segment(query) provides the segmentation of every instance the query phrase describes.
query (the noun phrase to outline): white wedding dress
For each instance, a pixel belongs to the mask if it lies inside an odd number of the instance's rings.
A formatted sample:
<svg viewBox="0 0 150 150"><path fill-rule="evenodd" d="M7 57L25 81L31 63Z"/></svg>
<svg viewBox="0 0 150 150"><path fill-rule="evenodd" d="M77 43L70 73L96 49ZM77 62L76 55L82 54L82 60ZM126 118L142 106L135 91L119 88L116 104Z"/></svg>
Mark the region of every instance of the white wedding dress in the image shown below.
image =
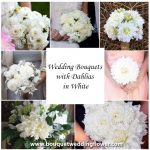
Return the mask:
<svg viewBox="0 0 150 150"><path fill-rule="evenodd" d="M61 29L60 18L62 14L71 12L75 10L81 10L82 6L82 2L52 2L51 5L51 28L53 29L57 29L55 30L61 31ZM50 43L51 47L60 48L77 48L80 46L76 43L71 43L68 41L56 41L50 40Z"/></svg>

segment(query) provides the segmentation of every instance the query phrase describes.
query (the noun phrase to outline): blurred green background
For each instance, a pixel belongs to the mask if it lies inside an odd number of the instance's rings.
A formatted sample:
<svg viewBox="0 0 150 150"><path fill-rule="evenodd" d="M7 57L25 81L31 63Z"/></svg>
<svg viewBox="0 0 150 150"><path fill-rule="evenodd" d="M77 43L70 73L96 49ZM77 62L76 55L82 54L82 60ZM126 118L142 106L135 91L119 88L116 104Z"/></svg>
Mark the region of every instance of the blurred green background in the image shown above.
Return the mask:
<svg viewBox="0 0 150 150"><path fill-rule="evenodd" d="M50 3L48 2L31 2L32 6L32 10L34 11L38 11L39 12L43 15L48 15L46 16L50 17Z"/></svg>
<svg viewBox="0 0 150 150"><path fill-rule="evenodd" d="M50 3L48 2L31 2L33 12L34 11L36 11L42 14L43 15L48 15L46 16L50 18ZM21 3L20 1L19 4Z"/></svg>

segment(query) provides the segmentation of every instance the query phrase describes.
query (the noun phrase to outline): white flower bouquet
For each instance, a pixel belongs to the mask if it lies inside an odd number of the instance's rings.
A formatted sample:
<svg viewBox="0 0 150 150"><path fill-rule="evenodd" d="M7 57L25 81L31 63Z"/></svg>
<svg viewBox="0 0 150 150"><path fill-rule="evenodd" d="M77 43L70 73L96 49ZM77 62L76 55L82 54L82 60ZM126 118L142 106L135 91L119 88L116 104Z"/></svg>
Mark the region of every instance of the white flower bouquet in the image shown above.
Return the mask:
<svg viewBox="0 0 150 150"><path fill-rule="evenodd" d="M5 75L6 79L7 88L12 91L16 93L16 94L20 93L28 93L33 94L33 92L37 90L35 86L37 86L36 85L40 79L40 73L41 71L34 66L31 62L20 61L18 64L14 64L11 66L10 66L9 70L4 72L4 77Z"/></svg>
<svg viewBox="0 0 150 150"><path fill-rule="evenodd" d="M105 25L104 26L104 31L108 36L110 38L113 40L119 39L117 40L128 43L133 39L138 40L136 41L143 39L143 28L144 20L142 16L140 15L138 11L132 10L126 10L122 8L121 8L112 12Z"/></svg>
<svg viewBox="0 0 150 150"><path fill-rule="evenodd" d="M29 8L25 7L21 7L17 6L14 10L8 12L5 17L5 21L2 27L2 30L7 33L11 36L16 47L16 49L24 49L39 50L43 50L48 44L49 43L47 39L49 34L50 21L48 17L44 16L43 16L39 13L35 11L31 11Z"/></svg>
<svg viewBox="0 0 150 150"><path fill-rule="evenodd" d="M7 128L3 129L2 134L2 140L7 139L7 142L12 145L13 150L14 149L19 149L23 148L28 149L35 149L40 147L42 148L46 148L51 149L55 148L55 143L61 143L65 142L66 135L67 136L70 132L71 126L68 122L68 112L64 107L63 105L50 105L43 102L37 102L37 101L32 103L30 102L24 102L22 105L22 102L14 102L13 105L13 110L11 111L11 115L9 118L9 123Z"/></svg>
<svg viewBox="0 0 150 150"><path fill-rule="evenodd" d="M61 17L60 21L62 26L62 30L60 32L61 35L67 34L70 38L69 37L70 42L75 42L79 43L85 40L89 37L91 36L92 32L94 29L90 21L90 18L83 12L79 10L74 10L76 11L73 11L69 13L63 14Z"/></svg>
<svg viewBox="0 0 150 150"><path fill-rule="evenodd" d="M136 81L139 74L139 67L137 63L129 57L122 57L120 58L112 64L111 69L111 74L113 79L119 84L125 85L129 83L134 82Z"/></svg>
<svg viewBox="0 0 150 150"><path fill-rule="evenodd" d="M105 104L101 105L84 105L85 109L85 119L84 117L85 131L86 133L92 140L97 141L102 143L103 147L113 149L141 149L141 144L143 144L142 140L143 136L147 134L147 127L146 120L147 116L142 112L140 110L140 105L137 105L133 106L131 101L127 103L123 102L106 102ZM121 146L117 148L117 144Z"/></svg>

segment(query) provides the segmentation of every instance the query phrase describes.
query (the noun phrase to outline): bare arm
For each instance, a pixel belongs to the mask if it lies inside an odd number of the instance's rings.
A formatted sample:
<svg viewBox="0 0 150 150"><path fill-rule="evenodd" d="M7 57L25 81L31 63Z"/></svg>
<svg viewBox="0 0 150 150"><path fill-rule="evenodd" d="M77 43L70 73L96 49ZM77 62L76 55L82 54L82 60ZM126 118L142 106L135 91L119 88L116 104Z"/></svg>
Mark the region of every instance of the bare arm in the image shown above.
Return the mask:
<svg viewBox="0 0 150 150"><path fill-rule="evenodd" d="M88 141L90 140L88 136L86 135L84 131L76 121L75 123L75 134L76 132L75 137L75 141L79 142Z"/></svg>
<svg viewBox="0 0 150 150"><path fill-rule="evenodd" d="M88 14L88 2L83 2L82 5L82 11L87 14Z"/></svg>
<svg viewBox="0 0 150 150"><path fill-rule="evenodd" d="M141 82L146 74L148 73L148 53L146 52L145 54L144 61L143 61L139 75L136 81L128 84L124 89L124 90L128 92L129 91L131 91L138 87Z"/></svg>
<svg viewBox="0 0 150 150"><path fill-rule="evenodd" d="M31 3L32 2L20 2L20 5L23 7L29 7L31 9L32 8Z"/></svg>

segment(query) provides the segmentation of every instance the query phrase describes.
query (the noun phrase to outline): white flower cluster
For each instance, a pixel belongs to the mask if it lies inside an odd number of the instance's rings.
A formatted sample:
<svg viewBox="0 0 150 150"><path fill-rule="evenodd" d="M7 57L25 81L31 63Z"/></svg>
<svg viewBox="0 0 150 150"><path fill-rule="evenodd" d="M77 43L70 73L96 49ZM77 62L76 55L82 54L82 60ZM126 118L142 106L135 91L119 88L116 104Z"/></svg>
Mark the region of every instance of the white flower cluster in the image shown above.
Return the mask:
<svg viewBox="0 0 150 150"><path fill-rule="evenodd" d="M136 62L129 57L122 57L120 58L112 64L111 69L111 73L112 77L116 82L120 84L125 85L131 82L135 82L136 81L139 74L139 67L137 63L138 62Z"/></svg>
<svg viewBox="0 0 150 150"><path fill-rule="evenodd" d="M35 140L38 140L39 138L44 139L48 138L49 134L53 132L53 127L48 125L45 119L45 117L41 116L39 116L39 115L35 113L31 113L30 116L22 116L21 121L23 123L21 123L17 125L16 126L17 129L20 133L21 131L20 137L26 138L27 137L34 137Z"/></svg>
<svg viewBox="0 0 150 150"><path fill-rule="evenodd" d="M17 105L18 110L17 111L21 113L17 115L19 115L21 119L19 120L22 122L16 125L16 129L20 132L20 137L25 138L30 137L34 137L35 140L41 139L45 139L48 138L51 133L53 133L53 127L48 125L45 119L47 111L50 106L51 105L45 104L41 102L33 102L33 104L29 103L31 102L27 102L23 104L25 105L19 105L19 108ZM20 114L22 113L20 112L29 113L24 111L29 110L30 110L29 115Z"/></svg>
<svg viewBox="0 0 150 150"><path fill-rule="evenodd" d="M65 135L61 132L59 131L65 131L61 125L68 124L67 120L68 116L68 114L66 111L62 112L61 112L57 110L53 110L53 105L52 107L52 111L49 109L51 109L51 105L46 103L47 102L42 102L34 101L33 103L29 102L24 102L23 105L20 105L16 106L16 108L11 111L11 115L9 118L9 126L11 129L15 129L20 132L20 137L23 138L28 138L33 137L35 141L36 140L45 140L48 138L55 138L55 134L57 133L53 133L57 131L60 133L58 135L60 139L65 138ZM52 118L53 122L50 124L48 123L46 119L48 117ZM58 128L55 127L58 125ZM16 125L14 124L17 123ZM18 119L19 117L19 121Z"/></svg>
<svg viewBox="0 0 150 150"><path fill-rule="evenodd" d="M143 39L143 28L144 20L142 16L137 12L139 11L131 10L126 10L121 8L112 12L105 25L104 26L104 31L108 36L110 38L113 40L119 39L118 40L120 41L129 43L131 39L136 39L137 41Z"/></svg>
<svg viewBox="0 0 150 150"><path fill-rule="evenodd" d="M37 90L35 86L38 82L40 79L40 70L35 68L35 66L30 62L21 61L17 64L12 64L14 65L10 66L9 70L4 72L4 76L6 77L7 88L12 91L16 93L17 94L19 92L27 93L31 93L31 94L36 90Z"/></svg>
<svg viewBox="0 0 150 150"><path fill-rule="evenodd" d="M92 33L92 29L93 31L94 29L90 21L90 18L83 12L79 10L74 10L76 11L73 11L69 13L63 14L61 17L61 19L62 31L60 31L61 35L67 34L70 38L68 39L72 42L76 42L79 43L83 41L89 37L90 37Z"/></svg>
<svg viewBox="0 0 150 150"><path fill-rule="evenodd" d="M5 21L2 27L2 30L10 35L12 38L16 47L16 49L24 49L41 50L45 48L48 44L49 43L47 39L49 34L50 21L48 17L44 16L43 16L39 13L35 11L31 11L29 8L25 7L21 7L17 6L13 11L9 11L5 17Z"/></svg>
<svg viewBox="0 0 150 150"><path fill-rule="evenodd" d="M117 148L124 149L122 148L129 149L141 149L142 140L143 136L147 134L146 115L142 112L140 112L140 105L133 106L131 102L126 103L124 102L106 102L105 104L101 105L93 105L91 108L91 105L84 105L85 107L85 112L86 112L84 120L85 127L85 131L88 136L95 141L101 142L106 145L117 144L121 145L121 147L105 147L107 150L107 148L114 149L112 148L119 149Z"/></svg>

